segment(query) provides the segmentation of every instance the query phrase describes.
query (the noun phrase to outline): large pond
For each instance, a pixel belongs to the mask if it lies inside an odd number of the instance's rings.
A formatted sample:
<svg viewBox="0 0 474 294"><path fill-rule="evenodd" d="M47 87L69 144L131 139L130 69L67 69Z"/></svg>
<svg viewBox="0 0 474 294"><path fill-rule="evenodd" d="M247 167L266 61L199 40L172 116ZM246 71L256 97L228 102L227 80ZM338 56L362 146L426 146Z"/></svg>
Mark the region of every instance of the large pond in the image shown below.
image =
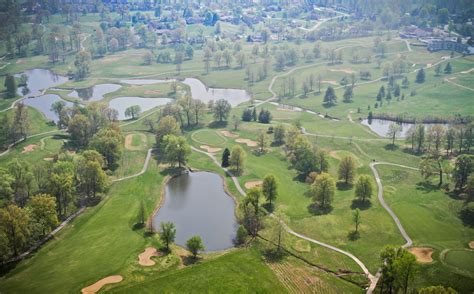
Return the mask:
<svg viewBox="0 0 474 294"><path fill-rule="evenodd" d="M69 97L78 98L82 99L84 101L98 101L103 99L106 94L114 92L120 89L122 85L114 84L100 84L92 87L80 89L75 90L68 94Z"/></svg>
<svg viewBox="0 0 474 294"><path fill-rule="evenodd" d="M192 98L194 99L198 99L206 103L212 100L217 101L215 100L223 99L227 100L232 106L236 106L251 99L251 95L247 91L240 89L231 89L211 88L207 88L199 79L191 78L187 78L182 82L187 85L191 88Z"/></svg>
<svg viewBox="0 0 474 294"><path fill-rule="evenodd" d="M47 119L57 122L58 121L58 117L51 109L52 104L58 101L63 101L67 107L72 107L74 103L67 101L63 100L60 96L53 94L47 94L39 96L32 98L25 98L21 101L26 105L33 107L44 114Z"/></svg>
<svg viewBox="0 0 474 294"><path fill-rule="evenodd" d="M27 86L28 92L23 93L25 87L18 87L18 95L27 97L40 95L44 89L57 86L64 83L68 81L67 77L59 75L47 69L30 69L22 73L14 75L17 77L21 77L24 73L28 78L27 82Z"/></svg>
<svg viewBox="0 0 474 294"><path fill-rule="evenodd" d="M195 173L184 174L171 179L165 187L165 198L162 206L153 218L153 225L156 230L159 230L161 222L173 222L176 228L176 244L183 246L189 238L195 235L199 235L202 239L207 251L214 251L223 250L234 246L233 242L238 226L235 215L235 204L233 199L225 192L223 179L219 175L208 172L193 172Z"/></svg>
<svg viewBox="0 0 474 294"><path fill-rule="evenodd" d="M117 110L119 114L118 119L121 120L128 119L125 115L125 110L129 107L135 105L139 105L142 112L146 111L158 106L161 106L173 101L173 99L167 98L154 98L132 97L120 97L112 99L109 103L109 107Z"/></svg>
<svg viewBox="0 0 474 294"><path fill-rule="evenodd" d="M368 119L366 119L361 122L362 124L367 126L374 132L380 136L385 137L387 137L387 135L389 128L390 124L395 123L392 121L380 119L372 119L371 123L369 123ZM414 125L413 123L399 123L402 127L401 133L400 133L399 137L404 138L407 136L408 131L410 127ZM424 128L428 127L434 124L425 124L422 124L426 127ZM441 124L446 127L449 124Z"/></svg>

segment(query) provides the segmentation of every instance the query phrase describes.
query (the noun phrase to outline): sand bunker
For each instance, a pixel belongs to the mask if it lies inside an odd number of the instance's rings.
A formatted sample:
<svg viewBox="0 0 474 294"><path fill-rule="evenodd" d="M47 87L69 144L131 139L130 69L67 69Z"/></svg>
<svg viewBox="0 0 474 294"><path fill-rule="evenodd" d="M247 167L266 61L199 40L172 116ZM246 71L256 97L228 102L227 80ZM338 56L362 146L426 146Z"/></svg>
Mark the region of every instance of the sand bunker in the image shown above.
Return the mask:
<svg viewBox="0 0 474 294"><path fill-rule="evenodd" d="M474 71L474 68L471 68L471 69L464 71L459 72L462 74L465 74L470 73Z"/></svg>
<svg viewBox="0 0 474 294"><path fill-rule="evenodd" d="M249 181L244 184L244 185L246 189L250 189L255 187L259 187L262 186L263 182L264 181L258 180L254 181Z"/></svg>
<svg viewBox="0 0 474 294"><path fill-rule="evenodd" d="M257 142L249 139L236 139L236 142L239 143L245 144L249 147L255 147L257 146Z"/></svg>
<svg viewBox="0 0 474 294"><path fill-rule="evenodd" d="M147 140L146 136L143 134L128 134L125 138L125 148L128 150L134 151L135 150L142 150L144 145L145 146L146 146ZM142 144L141 144L138 146L133 146L132 144L134 135L135 137L136 135L140 136Z"/></svg>
<svg viewBox="0 0 474 294"><path fill-rule="evenodd" d="M286 108L278 107L277 110L280 111L285 111L296 112L300 111L300 110L292 108Z"/></svg>
<svg viewBox="0 0 474 294"><path fill-rule="evenodd" d="M469 248L474 249L474 241L470 241L472 242L469 242Z"/></svg>
<svg viewBox="0 0 474 294"><path fill-rule="evenodd" d="M339 85L337 81L333 80L323 80L321 82L323 83L327 83L333 85Z"/></svg>
<svg viewBox="0 0 474 294"><path fill-rule="evenodd" d="M231 138L236 138L240 136L238 135L226 130L223 130L219 132L223 135L223 136Z"/></svg>
<svg viewBox="0 0 474 294"><path fill-rule="evenodd" d="M23 64L27 62L23 59L18 59L16 62L16 64Z"/></svg>
<svg viewBox="0 0 474 294"><path fill-rule="evenodd" d="M35 148L38 147L38 146L34 144L30 144L30 145L23 147L23 151L20 153L26 153L34 151Z"/></svg>
<svg viewBox="0 0 474 294"><path fill-rule="evenodd" d="M149 247L145 249L145 251L140 254L139 253L138 259L139 257L139 264L143 266L151 266L155 265L155 261L152 260L151 257L156 256L160 256L159 252L154 248L153 247Z"/></svg>
<svg viewBox="0 0 474 294"><path fill-rule="evenodd" d="M149 95L159 94L162 92L159 90L146 90L145 89L144 94Z"/></svg>
<svg viewBox="0 0 474 294"><path fill-rule="evenodd" d="M112 275L114 276L109 276L100 280L93 284L89 286L82 289L81 292L85 294L92 294L97 292L104 286L108 284L118 283L122 281L123 279L124 278L120 275Z"/></svg>
<svg viewBox="0 0 474 294"><path fill-rule="evenodd" d="M330 71L335 72L343 72L349 74L355 73L355 71L354 71L350 68L343 68L339 69L330 69Z"/></svg>
<svg viewBox="0 0 474 294"><path fill-rule="evenodd" d="M223 149L219 148L212 147L205 145L201 145L200 148L205 150L209 153L215 153L220 151Z"/></svg>
<svg viewBox="0 0 474 294"><path fill-rule="evenodd" d="M45 161L54 161L54 158L48 157L43 159Z"/></svg>
<svg viewBox="0 0 474 294"><path fill-rule="evenodd" d="M433 261L432 256L434 250L432 249L434 248L426 247L414 247L409 249L408 249L411 253L415 255L416 258L419 263L429 263Z"/></svg>

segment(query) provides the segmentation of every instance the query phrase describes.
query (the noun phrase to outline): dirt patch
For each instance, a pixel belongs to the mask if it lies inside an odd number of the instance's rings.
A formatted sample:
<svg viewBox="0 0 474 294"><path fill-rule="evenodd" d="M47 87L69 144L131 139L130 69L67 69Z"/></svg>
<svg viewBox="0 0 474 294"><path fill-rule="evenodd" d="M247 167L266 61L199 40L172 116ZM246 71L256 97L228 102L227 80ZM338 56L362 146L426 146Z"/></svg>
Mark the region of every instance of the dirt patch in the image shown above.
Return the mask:
<svg viewBox="0 0 474 294"><path fill-rule="evenodd" d="M145 90L144 93L146 95L150 95L159 94L162 92L159 90Z"/></svg>
<svg viewBox="0 0 474 294"><path fill-rule="evenodd" d="M125 148L128 150L134 151L143 149L143 146L146 146L147 140L146 136L143 134L128 134L125 138ZM133 137L136 135L140 136L142 144L139 146L133 146L132 141L133 143Z"/></svg>
<svg viewBox="0 0 474 294"><path fill-rule="evenodd" d="M81 292L85 294L92 294L97 292L104 286L108 284L118 283L122 281L123 279L124 278L120 275L112 275L114 276L109 276L100 280L93 284L89 286L82 289Z"/></svg>
<svg viewBox="0 0 474 294"><path fill-rule="evenodd" d="M209 153L214 153L218 152L222 150L221 148L212 147L205 145L201 145L200 148L205 150Z"/></svg>
<svg viewBox="0 0 474 294"><path fill-rule="evenodd" d="M330 71L335 72L343 72L347 74L351 74L356 72L350 68L341 68L339 69L330 69Z"/></svg>
<svg viewBox="0 0 474 294"><path fill-rule="evenodd" d="M23 59L18 59L16 62L16 64L23 64L27 62Z"/></svg>
<svg viewBox="0 0 474 294"><path fill-rule="evenodd" d="M114 56L110 57L102 58L101 62L104 63L110 63L115 62L121 59L121 57L119 56Z"/></svg>
<svg viewBox="0 0 474 294"><path fill-rule="evenodd" d="M38 146L34 144L30 144L30 145L23 147L23 151L20 153L26 153L34 151L35 148L38 147Z"/></svg>
<svg viewBox="0 0 474 294"><path fill-rule="evenodd" d="M43 159L46 161L54 161L54 158L48 157Z"/></svg>
<svg viewBox="0 0 474 294"><path fill-rule="evenodd" d="M244 184L244 185L246 189L250 189L256 187L261 187L263 183L263 181L259 180L255 180L257 181L249 181Z"/></svg>
<svg viewBox="0 0 474 294"><path fill-rule="evenodd" d="M333 80L323 80L320 82L329 84L334 85L339 85L337 81Z"/></svg>
<svg viewBox="0 0 474 294"><path fill-rule="evenodd" d="M434 252L433 248L427 247L414 247L409 249L408 249L416 258L419 263L429 263L433 261L432 256L433 252Z"/></svg>
<svg viewBox="0 0 474 294"><path fill-rule="evenodd" d="M329 154L330 156L338 160L341 160L340 156L338 155L337 151L330 151Z"/></svg>
<svg viewBox="0 0 474 294"><path fill-rule="evenodd" d="M256 147L258 145L257 142L249 139L237 139L236 142L239 143L245 144L249 147Z"/></svg>
<svg viewBox="0 0 474 294"><path fill-rule="evenodd" d="M145 249L145 251L140 254L139 253L138 259L139 257L139 264L143 266L151 266L155 265L155 261L152 260L151 257L156 256L160 256L160 253L155 249L157 248L149 247Z"/></svg>
<svg viewBox="0 0 474 294"><path fill-rule="evenodd" d="M235 134L231 132L226 130L223 130L219 132L221 133L221 134L226 137L233 138L237 138L240 136L237 134Z"/></svg>
<svg viewBox="0 0 474 294"><path fill-rule="evenodd" d="M469 247L470 249L474 249L474 241L470 241L472 242L469 242Z"/></svg>

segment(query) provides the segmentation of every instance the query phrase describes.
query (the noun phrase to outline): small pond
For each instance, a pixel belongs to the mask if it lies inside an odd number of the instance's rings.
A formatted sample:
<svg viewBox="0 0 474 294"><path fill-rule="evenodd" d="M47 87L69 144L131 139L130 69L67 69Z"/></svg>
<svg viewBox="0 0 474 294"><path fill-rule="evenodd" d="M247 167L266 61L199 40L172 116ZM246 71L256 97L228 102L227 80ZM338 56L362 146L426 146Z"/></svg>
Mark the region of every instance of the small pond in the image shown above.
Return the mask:
<svg viewBox="0 0 474 294"><path fill-rule="evenodd" d="M212 100L217 101L215 100L223 99L227 100L232 106L236 106L251 99L251 95L247 91L240 89L231 89L211 88L207 88L199 79L191 78L187 78L182 82L190 87L193 99L198 99L206 103Z"/></svg>
<svg viewBox="0 0 474 294"><path fill-rule="evenodd" d="M170 83L176 80L172 79L161 80L149 79L127 79L125 80L120 80L121 83L132 85L146 85L153 84Z"/></svg>
<svg viewBox="0 0 474 294"><path fill-rule="evenodd" d="M114 92L120 89L122 85L114 84L100 84L92 87L80 89L75 90L68 94L69 97L78 98L82 99L84 101L98 101L103 99L106 94Z"/></svg>
<svg viewBox="0 0 474 294"><path fill-rule="evenodd" d="M61 97L55 94L44 94L46 95L39 96L32 98L24 98L21 102L29 106L33 107L39 111L43 113L48 120L52 120L56 122L58 121L58 117L51 109L51 105L57 101L63 101L67 107L72 107L74 103L67 101L63 100Z"/></svg>
<svg viewBox="0 0 474 294"><path fill-rule="evenodd" d="M109 107L117 110L119 115L118 116L118 120L124 120L128 118L125 115L125 110L129 107L135 105L139 105L142 112L144 112L158 106L162 106L175 100L168 98L154 98L132 97L119 97L112 99L109 103Z"/></svg>
<svg viewBox="0 0 474 294"><path fill-rule="evenodd" d="M394 123L392 121L381 119L372 119L370 125L368 119L364 119L361 123L366 126L368 126L371 130L377 134L382 137L387 137L387 133L389 129L390 124ZM411 123L400 123L401 127L402 125L402 130L399 136L401 138L405 138L407 135L409 128L415 124ZM429 124L425 123L424 126L427 127L435 124ZM448 124L441 124L447 128Z"/></svg>
<svg viewBox="0 0 474 294"><path fill-rule="evenodd" d="M19 74L15 74L15 77L20 77L24 74L28 77L27 84L27 88L28 92L24 96L23 91L24 87L18 87L18 95L28 97L33 96L37 96L41 94L43 89L46 89L52 87L57 86L64 83L68 81L67 77L59 75L47 69L29 69Z"/></svg>
<svg viewBox="0 0 474 294"><path fill-rule="evenodd" d="M214 251L223 250L234 246L233 242L238 226L235 214L235 201L225 192L223 179L219 175L208 172L193 172L195 173L184 174L171 179L165 187L165 197L163 205L153 217L153 225L155 230L159 231L161 222L170 222L174 223L176 230L176 238L175 243L184 247L187 240L194 235L199 235L202 239L207 251Z"/></svg>

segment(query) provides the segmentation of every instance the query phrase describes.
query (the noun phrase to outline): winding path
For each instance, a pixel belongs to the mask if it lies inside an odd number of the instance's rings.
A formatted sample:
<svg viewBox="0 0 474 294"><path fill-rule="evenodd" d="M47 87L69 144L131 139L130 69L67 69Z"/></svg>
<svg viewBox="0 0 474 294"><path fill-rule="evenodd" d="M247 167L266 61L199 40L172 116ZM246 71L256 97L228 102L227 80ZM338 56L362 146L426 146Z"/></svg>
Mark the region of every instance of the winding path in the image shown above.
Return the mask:
<svg viewBox="0 0 474 294"><path fill-rule="evenodd" d="M151 159L153 149L151 148L149 149L148 149L144 164L142 168L138 173L120 178L112 180L112 182L118 182L126 180L137 177L145 173L148 167L150 159Z"/></svg>
<svg viewBox="0 0 474 294"><path fill-rule="evenodd" d="M0 157L5 155L9 153L13 147L14 147L18 144L27 140L35 137L49 134L58 133L64 132L64 130L52 130L54 131L49 131L31 135L24 139L21 139L9 145L7 149L1 153L0 152Z"/></svg>

